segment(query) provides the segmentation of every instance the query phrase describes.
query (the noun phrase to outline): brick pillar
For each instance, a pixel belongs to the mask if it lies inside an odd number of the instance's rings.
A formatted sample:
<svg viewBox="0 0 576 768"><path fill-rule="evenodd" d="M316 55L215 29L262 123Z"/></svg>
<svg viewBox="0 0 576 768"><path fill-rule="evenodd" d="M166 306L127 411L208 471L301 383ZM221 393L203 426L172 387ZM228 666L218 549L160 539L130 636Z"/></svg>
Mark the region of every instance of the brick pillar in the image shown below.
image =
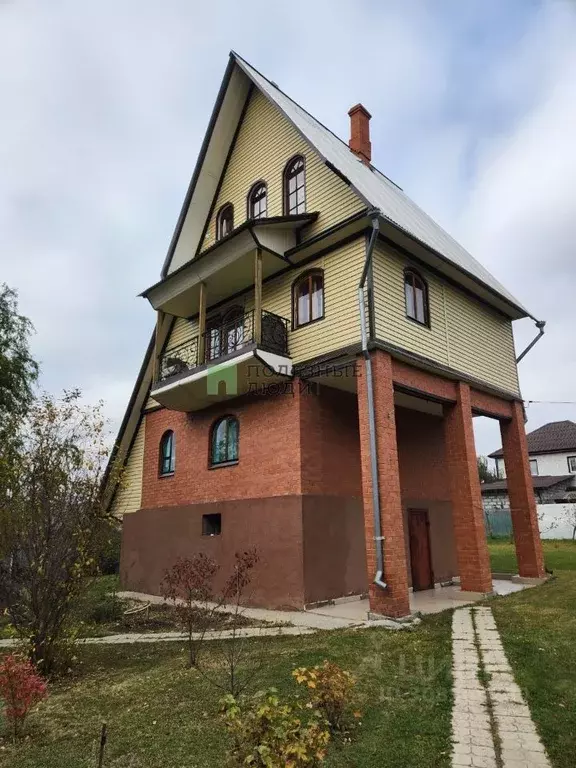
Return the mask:
<svg viewBox="0 0 576 768"><path fill-rule="evenodd" d="M406 550L405 546L404 525L400 486L392 376L392 363L389 355L381 351L374 351L372 355L372 369L374 385L374 398L380 494L381 531L376 533L384 536L384 580L389 586L385 589L373 583L377 568L372 495L372 483L367 391L364 360L357 363L359 423L362 472L362 484L370 610L374 613L395 617L410 615Z"/></svg>
<svg viewBox="0 0 576 768"><path fill-rule="evenodd" d="M519 575L524 577L541 578L545 576L545 570L532 479L530 470L523 410L520 402L514 402L512 408L512 420L501 420L500 425L510 505Z"/></svg>
<svg viewBox="0 0 576 768"><path fill-rule="evenodd" d="M492 582L490 564L485 530L483 509L475 448L470 394L470 386L460 382L457 387L457 401L455 405L446 407L444 420L445 430L446 458L450 479L452 511L458 564L462 590L486 593L492 592Z"/></svg>

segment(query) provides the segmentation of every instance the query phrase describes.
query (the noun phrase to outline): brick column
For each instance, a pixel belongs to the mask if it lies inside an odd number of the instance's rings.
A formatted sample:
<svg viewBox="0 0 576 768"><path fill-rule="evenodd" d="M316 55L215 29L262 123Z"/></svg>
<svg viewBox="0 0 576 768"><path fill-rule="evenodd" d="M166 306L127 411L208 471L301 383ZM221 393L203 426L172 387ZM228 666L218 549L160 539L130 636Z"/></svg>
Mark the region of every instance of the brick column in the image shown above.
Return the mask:
<svg viewBox="0 0 576 768"><path fill-rule="evenodd" d="M519 575L524 577L541 578L545 576L545 570L532 479L530 470L523 410L520 402L514 402L512 408L512 419L500 421L505 466Z"/></svg>
<svg viewBox="0 0 576 768"><path fill-rule="evenodd" d="M470 394L470 386L460 382L457 386L457 401L455 405L446 407L444 421L445 429L446 458L450 479L453 520L458 564L462 590L486 593L492 592L492 582L488 548L486 538L483 509L474 439Z"/></svg>
<svg viewBox="0 0 576 768"><path fill-rule="evenodd" d="M357 362L359 423L362 472L362 484L370 610L374 613L395 617L410 615L407 566L397 447L391 357L382 351L373 351L372 356L372 369L374 385L374 398L379 478L381 525L381 531L376 533L384 536L384 579L389 587L384 589L373 583L377 568L372 493L372 482L367 393L364 361Z"/></svg>

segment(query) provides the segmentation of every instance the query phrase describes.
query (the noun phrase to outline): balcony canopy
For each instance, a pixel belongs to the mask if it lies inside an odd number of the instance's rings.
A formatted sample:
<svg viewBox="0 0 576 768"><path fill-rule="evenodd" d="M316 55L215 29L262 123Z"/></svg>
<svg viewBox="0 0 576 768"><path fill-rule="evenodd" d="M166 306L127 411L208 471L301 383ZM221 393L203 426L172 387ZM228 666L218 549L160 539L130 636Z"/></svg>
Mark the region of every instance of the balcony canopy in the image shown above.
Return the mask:
<svg viewBox="0 0 576 768"><path fill-rule="evenodd" d="M206 284L211 303L215 303L250 287L254 282L254 262L252 257L256 248L260 248L262 253L262 277L265 279L283 270L293 263L284 255L296 245L296 237L298 230L316 219L317 213L249 220L234 230L226 237L216 243L200 255L142 293L155 310L160 310L175 316L187 318L197 313L199 309L201 282Z"/></svg>

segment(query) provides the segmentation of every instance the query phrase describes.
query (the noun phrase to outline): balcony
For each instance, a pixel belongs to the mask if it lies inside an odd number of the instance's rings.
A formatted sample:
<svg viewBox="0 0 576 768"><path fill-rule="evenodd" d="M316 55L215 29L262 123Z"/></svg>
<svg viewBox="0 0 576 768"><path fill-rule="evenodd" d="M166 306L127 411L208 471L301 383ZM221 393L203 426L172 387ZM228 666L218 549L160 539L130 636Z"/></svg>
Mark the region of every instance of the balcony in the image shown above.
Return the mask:
<svg viewBox="0 0 576 768"><path fill-rule="evenodd" d="M239 315L223 324L213 325L208 324L206 331L186 342L168 349L160 355L157 379L154 383L151 392L152 397L167 408L188 412L201 409L211 404L242 395L285 380L291 376L292 366L288 351L288 338L289 320L263 309L259 314L253 310Z"/></svg>

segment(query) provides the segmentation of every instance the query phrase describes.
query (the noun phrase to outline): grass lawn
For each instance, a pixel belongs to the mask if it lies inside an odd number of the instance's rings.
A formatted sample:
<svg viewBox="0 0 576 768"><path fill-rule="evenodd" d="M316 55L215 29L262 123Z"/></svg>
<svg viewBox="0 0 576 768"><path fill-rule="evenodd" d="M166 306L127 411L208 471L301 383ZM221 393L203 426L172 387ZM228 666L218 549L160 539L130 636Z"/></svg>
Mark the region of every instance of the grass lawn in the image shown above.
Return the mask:
<svg viewBox="0 0 576 768"><path fill-rule="evenodd" d="M105 768L186 768L223 767L227 739L217 716L219 693L197 671L184 669L184 655L180 644L97 646L81 648L78 677L53 687L50 697L29 720L31 739L14 746L7 741L0 743L0 766L15 768L95 768L97 741L102 720L108 721L109 737ZM249 651L262 667L256 684L259 689L273 685L283 691L297 691L290 673L294 667L319 663L328 658L357 675L362 723L352 746L331 746L327 768L442 768L450 765L451 673L450 613L427 619L416 631L390 631L375 629L319 633L313 636L258 639L250 641ZM204 663L211 674L217 674L222 664L216 646L209 646Z"/></svg>
<svg viewBox="0 0 576 768"><path fill-rule="evenodd" d="M505 649L552 761L554 768L573 768L576 763L576 546L570 542L545 542L545 554L548 567L556 572L555 578L543 586L518 593L508 598L493 600L492 607ZM499 544L495 555L502 563L507 553Z"/></svg>
<svg viewBox="0 0 576 768"><path fill-rule="evenodd" d="M567 540L543 540L543 547L546 566L550 571L569 570L576 570L576 542ZM509 539L490 539L489 544L492 572L517 573L517 564L514 545Z"/></svg>

